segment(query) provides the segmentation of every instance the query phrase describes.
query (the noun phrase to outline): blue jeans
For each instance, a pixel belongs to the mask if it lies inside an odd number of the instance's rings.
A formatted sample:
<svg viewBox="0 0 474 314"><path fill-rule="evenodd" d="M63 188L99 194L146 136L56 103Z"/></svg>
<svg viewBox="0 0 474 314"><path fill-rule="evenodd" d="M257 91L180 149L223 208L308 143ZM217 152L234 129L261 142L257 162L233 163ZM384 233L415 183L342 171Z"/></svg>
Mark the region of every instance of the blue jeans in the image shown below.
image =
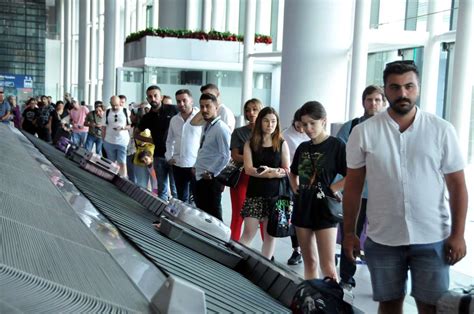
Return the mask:
<svg viewBox="0 0 474 314"><path fill-rule="evenodd" d="M154 157L154 163L153 163L155 170L157 178L158 188L158 197L166 201L168 200L168 187L170 188L172 196L177 199L177 193L171 166L168 163L164 157ZM168 178L169 180L169 186L168 183Z"/></svg>
<svg viewBox="0 0 474 314"><path fill-rule="evenodd" d="M119 144L113 144L106 141L104 141L104 147L106 151L107 154L107 158L112 161L124 165L126 165L126 154L127 146L117 145Z"/></svg>
<svg viewBox="0 0 474 314"><path fill-rule="evenodd" d="M86 141L86 140L88 133L86 132L72 132L72 140L73 144L79 147L83 147Z"/></svg>
<svg viewBox="0 0 474 314"><path fill-rule="evenodd" d="M388 246L377 243L367 238L364 248L368 267L370 272L374 301L382 302L394 300L401 298L406 295L407 272L410 271L412 288L410 293L415 299L427 304L436 305L437 300L449 289L449 265L447 264L444 246L444 241L434 243L397 246Z"/></svg>
<svg viewBox="0 0 474 314"><path fill-rule="evenodd" d="M149 188L148 187L148 183L150 179L150 175L149 171L146 166L133 165L136 184L145 189Z"/></svg>
<svg viewBox="0 0 474 314"><path fill-rule="evenodd" d="M103 139L94 135L90 134L88 134L85 144L85 149L89 151L92 151L93 146L95 143L95 150L98 155L102 156L102 153Z"/></svg>
<svg viewBox="0 0 474 314"><path fill-rule="evenodd" d="M136 184L137 184L137 182L135 174L135 165L133 164L134 154L130 154L132 155L127 155L126 160L127 169L128 179L132 182Z"/></svg>

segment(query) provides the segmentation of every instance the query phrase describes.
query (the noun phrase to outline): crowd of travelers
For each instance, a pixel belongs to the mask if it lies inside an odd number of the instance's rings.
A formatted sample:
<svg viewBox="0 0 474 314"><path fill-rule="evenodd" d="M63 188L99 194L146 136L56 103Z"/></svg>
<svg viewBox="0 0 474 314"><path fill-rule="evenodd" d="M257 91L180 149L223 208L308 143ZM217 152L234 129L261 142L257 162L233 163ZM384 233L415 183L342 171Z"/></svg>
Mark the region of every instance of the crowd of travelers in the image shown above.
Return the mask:
<svg viewBox="0 0 474 314"><path fill-rule="evenodd" d="M49 96L28 99L21 109L12 95L7 98L0 92L0 119L53 144L62 136L69 136L75 145L103 155L120 165L120 173L141 186L152 190L162 199L176 198L189 203L222 220L221 198L224 187L216 177L231 160L244 168L236 187L230 187L231 211L231 239L250 245L259 229L263 242L261 254L269 259L273 258L276 239L267 233L268 218L273 205L271 201L279 192L279 181L287 176L295 196L292 223L297 232L291 239L293 250L288 265L303 263L305 279L328 277L338 280L347 291L355 286L356 256L360 248L359 238L365 225L368 237L364 249L372 281L374 297L383 313L401 309L406 291L407 269L411 270L412 292L421 313L432 313L436 301L449 287L449 266L466 256L464 229L467 207L467 196L463 170L465 166L453 128L449 123L419 109L415 104L419 93L419 79L416 65L406 62L395 62L387 65L384 74L384 89L371 85L362 94L363 116L347 121L335 136L328 134L326 109L319 101L308 101L295 111L291 127L281 131L279 114L256 98L246 101L243 108L247 124L237 128L233 112L222 103L219 88L213 84L203 85L196 102L190 90L181 88L175 92L175 106L156 84L146 89L146 101L128 105L126 95L112 96L107 105L97 100L91 110L66 94L64 100L53 103ZM344 222L340 227L342 249L339 275L335 263L338 222L323 214L317 202L304 203L299 196L316 188L321 195L330 195L344 205ZM443 199L446 184L450 198L449 204Z"/></svg>

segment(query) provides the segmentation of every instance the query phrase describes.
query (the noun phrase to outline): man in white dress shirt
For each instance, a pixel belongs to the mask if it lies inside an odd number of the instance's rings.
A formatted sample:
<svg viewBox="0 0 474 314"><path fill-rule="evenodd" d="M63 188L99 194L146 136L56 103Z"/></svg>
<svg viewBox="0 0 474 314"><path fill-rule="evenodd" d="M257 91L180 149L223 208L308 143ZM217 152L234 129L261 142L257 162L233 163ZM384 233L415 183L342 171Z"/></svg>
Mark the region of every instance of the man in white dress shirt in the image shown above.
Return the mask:
<svg viewBox="0 0 474 314"><path fill-rule="evenodd" d="M466 245L464 235L468 198L463 169L465 165L454 128L450 123L432 114L421 111L415 104L419 93L419 78L416 66L411 61L398 61L387 64L384 73L384 92L390 106L387 110L356 126L349 137L347 148L347 173L343 197L344 215L344 247L346 256L354 262L354 254L359 248L359 241L355 234L355 226L365 178L368 186L367 213L368 225L364 249L371 278L374 300L379 302L379 313L402 313L407 281L407 269L411 275L411 292L420 313L435 313L437 300L449 289L449 265L453 265L466 255ZM449 197L449 203L445 196L447 190Z"/></svg>
<svg viewBox="0 0 474 314"><path fill-rule="evenodd" d="M201 137L202 127L198 126L193 126L189 123L199 110L193 106L193 100L191 92L187 89L180 89L175 93L177 109L180 112L171 119L166 142L166 150L165 157L169 164L172 165L178 199L185 202L189 202L192 180L193 180L192 167L194 166L199 148L200 139Z"/></svg>

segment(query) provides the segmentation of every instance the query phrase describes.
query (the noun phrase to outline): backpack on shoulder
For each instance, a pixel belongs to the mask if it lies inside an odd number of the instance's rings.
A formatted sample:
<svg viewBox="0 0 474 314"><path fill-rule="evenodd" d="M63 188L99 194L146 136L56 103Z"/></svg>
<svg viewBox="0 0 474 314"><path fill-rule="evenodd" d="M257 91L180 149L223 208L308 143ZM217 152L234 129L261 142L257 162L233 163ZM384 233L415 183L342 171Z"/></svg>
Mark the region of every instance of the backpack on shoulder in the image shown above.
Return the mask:
<svg viewBox="0 0 474 314"><path fill-rule="evenodd" d="M125 108L123 108L123 112L126 118L126 124L128 125L132 124L131 123L130 119L127 113L127 109ZM106 111L106 116L105 118L107 126L109 124L108 121L108 117L111 110L109 107Z"/></svg>
<svg viewBox="0 0 474 314"><path fill-rule="evenodd" d="M343 291L339 284L332 278L327 277L323 279L304 280L298 287L292 301L291 307L292 313L303 313L305 314L310 313L321 314L325 313L338 314L350 314L354 313L353 309L351 305L343 301Z"/></svg>

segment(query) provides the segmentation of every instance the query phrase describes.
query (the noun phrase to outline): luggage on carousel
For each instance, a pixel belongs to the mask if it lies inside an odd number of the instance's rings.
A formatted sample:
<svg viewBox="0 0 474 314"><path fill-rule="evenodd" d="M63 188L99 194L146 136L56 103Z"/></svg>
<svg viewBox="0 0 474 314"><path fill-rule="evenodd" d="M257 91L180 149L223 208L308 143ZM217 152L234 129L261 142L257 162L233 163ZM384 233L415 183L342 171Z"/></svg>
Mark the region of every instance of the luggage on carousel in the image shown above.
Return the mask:
<svg viewBox="0 0 474 314"><path fill-rule="evenodd" d="M94 153L90 153L84 155L80 162L80 167L92 173L109 181L112 181L117 174L119 170L119 166L114 162Z"/></svg>
<svg viewBox="0 0 474 314"><path fill-rule="evenodd" d="M56 148L65 153L66 153L68 148L71 146L72 142L69 138L62 136L57 141L55 145Z"/></svg>
<svg viewBox="0 0 474 314"><path fill-rule="evenodd" d="M183 224L194 231L203 234L212 236L227 243L230 239L230 229L223 222L203 211L177 199L171 199L165 208L164 212L176 222Z"/></svg>

